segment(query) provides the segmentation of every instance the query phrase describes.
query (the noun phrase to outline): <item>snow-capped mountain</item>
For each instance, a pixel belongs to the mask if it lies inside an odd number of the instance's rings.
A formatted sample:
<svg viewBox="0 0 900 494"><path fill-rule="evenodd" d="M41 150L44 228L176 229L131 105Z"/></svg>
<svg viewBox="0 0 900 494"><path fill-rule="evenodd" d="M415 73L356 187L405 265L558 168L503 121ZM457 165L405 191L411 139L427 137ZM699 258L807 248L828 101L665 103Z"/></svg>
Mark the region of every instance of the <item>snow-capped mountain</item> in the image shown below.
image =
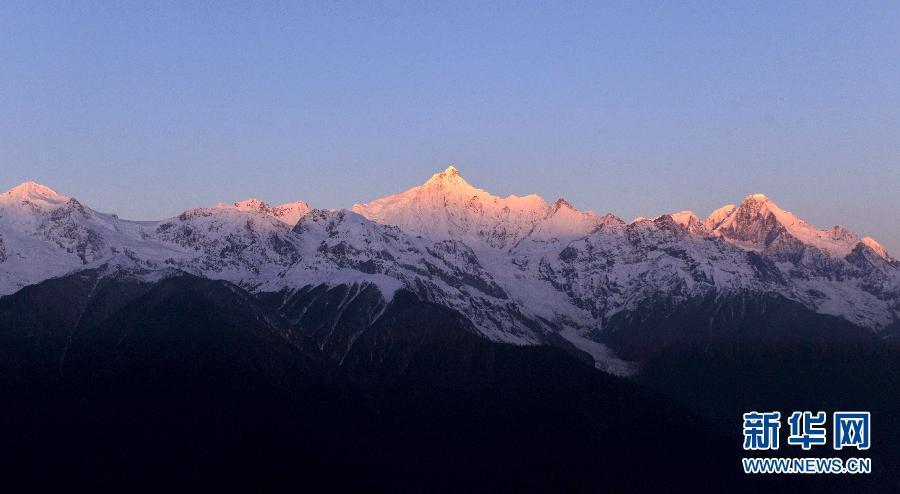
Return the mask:
<svg viewBox="0 0 900 494"><path fill-rule="evenodd" d="M435 240L457 240L465 242L476 248L484 245L496 248L509 247L529 233L539 221L547 216L549 209L545 201L537 195L497 197L466 182L455 167L451 166L443 171L435 174L425 183L401 193L363 204L353 205L353 211L375 222L397 226L403 231Z"/></svg>
<svg viewBox="0 0 900 494"><path fill-rule="evenodd" d="M727 204L711 212L704 221L704 229L707 231L714 231L737 207L733 204Z"/></svg>
<svg viewBox="0 0 900 494"><path fill-rule="evenodd" d="M582 236L599 228L611 218L603 218L593 212L586 212L578 210L563 198L559 198L550 206L542 218L537 221L527 235L530 239L538 241L561 241Z"/></svg>
<svg viewBox="0 0 900 494"><path fill-rule="evenodd" d="M176 217L147 226L140 232L143 238L157 243L171 250L173 254L164 260L165 265L177 267L189 272L216 279L224 279L248 287L278 275L282 270L299 260L297 241L291 234L291 227L267 210L244 210L226 207L190 209Z"/></svg>
<svg viewBox="0 0 900 494"><path fill-rule="evenodd" d="M624 375L635 370L603 345L604 335L621 315L633 313L650 301L665 300L668 305L757 294L777 295L819 313L837 316L876 332L900 321L900 266L873 238L862 238L840 227L820 231L759 193L747 197L739 206L724 206L703 219L689 210L626 223L614 215L579 211L562 198L550 205L536 195L500 198L468 184L452 166L417 187L346 210L316 210L302 201L275 207L256 199L210 208L193 209L159 222L132 222L91 210L78 201L35 183L26 183L0 196L0 295L80 269L115 264L118 268L163 273L179 270L207 278L228 281L256 294L279 294L285 307L340 286L356 287L327 305L338 316L366 293L366 319L373 322L398 289L407 289L423 300L451 308L468 318L481 334L493 340L522 344L548 342L571 345L593 355L599 367ZM340 359L358 335L350 330L339 343L330 343L331 352Z"/></svg>
<svg viewBox="0 0 900 494"><path fill-rule="evenodd" d="M710 232L751 249L766 250L776 250L783 247L796 246L807 246L817 248L834 257L846 257L861 241L860 237L844 228L836 226L826 230L819 230L793 214L778 207L773 201L763 194L753 194L745 198L740 207L726 206L716 211L706 221L707 225L717 224ZM887 258L887 254L881 246L872 239L868 239L864 244L880 253L882 257ZM718 222L718 216L729 210L731 211Z"/></svg>
<svg viewBox="0 0 900 494"><path fill-rule="evenodd" d="M702 234L706 232L706 222L702 220L692 211L686 211L688 210L670 214L668 215L677 223L681 225L692 234Z"/></svg>
<svg viewBox="0 0 900 494"><path fill-rule="evenodd" d="M169 256L166 247L144 237L145 223L120 220L116 215L99 213L85 206L76 199L61 194L48 187L30 181L8 191L0 197L0 287L0 294L12 293L22 287L75 270L94 263L100 263L119 254L134 256L139 252L144 261L162 260Z"/></svg>

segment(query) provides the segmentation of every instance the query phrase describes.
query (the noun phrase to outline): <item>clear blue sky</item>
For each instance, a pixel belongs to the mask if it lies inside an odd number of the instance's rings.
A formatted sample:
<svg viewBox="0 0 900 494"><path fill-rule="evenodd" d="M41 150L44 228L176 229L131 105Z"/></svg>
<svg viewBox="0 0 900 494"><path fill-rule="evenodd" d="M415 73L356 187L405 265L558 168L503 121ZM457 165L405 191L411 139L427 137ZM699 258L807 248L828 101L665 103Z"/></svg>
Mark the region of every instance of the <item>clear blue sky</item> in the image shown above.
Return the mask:
<svg viewBox="0 0 900 494"><path fill-rule="evenodd" d="M0 189L33 179L80 198L93 207L137 219L161 218L191 207L255 196L275 203L303 199L318 207L345 207L414 186L453 162L470 182L498 194L539 193L549 200L564 195L579 208L614 212L626 218L691 208L701 214L753 192L765 192L783 207L823 227L840 224L883 241L895 255L900 254L900 9L895 2L544 2L540 3L450 2L281 2L5 2L0 3Z"/></svg>

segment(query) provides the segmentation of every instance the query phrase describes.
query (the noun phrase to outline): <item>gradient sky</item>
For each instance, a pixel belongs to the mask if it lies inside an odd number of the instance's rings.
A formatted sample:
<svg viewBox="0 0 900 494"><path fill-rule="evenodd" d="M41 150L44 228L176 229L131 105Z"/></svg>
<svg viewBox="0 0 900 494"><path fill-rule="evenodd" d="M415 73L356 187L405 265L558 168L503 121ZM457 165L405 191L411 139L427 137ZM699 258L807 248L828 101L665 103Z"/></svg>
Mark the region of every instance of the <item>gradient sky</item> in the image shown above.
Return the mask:
<svg viewBox="0 0 900 494"><path fill-rule="evenodd" d="M549 2L500 4L491 2L284 2L5 2L0 3L0 190L30 179L44 183L99 209L135 219L167 218L187 208L256 197L275 203L304 199L316 207L345 207L409 188L453 162L470 183L500 195L538 193L549 201L563 195L579 208L614 212L626 219L691 208L701 214L755 192L765 192L783 207L823 228L837 223L878 239L895 255L900 254L900 10L896 2Z"/></svg>

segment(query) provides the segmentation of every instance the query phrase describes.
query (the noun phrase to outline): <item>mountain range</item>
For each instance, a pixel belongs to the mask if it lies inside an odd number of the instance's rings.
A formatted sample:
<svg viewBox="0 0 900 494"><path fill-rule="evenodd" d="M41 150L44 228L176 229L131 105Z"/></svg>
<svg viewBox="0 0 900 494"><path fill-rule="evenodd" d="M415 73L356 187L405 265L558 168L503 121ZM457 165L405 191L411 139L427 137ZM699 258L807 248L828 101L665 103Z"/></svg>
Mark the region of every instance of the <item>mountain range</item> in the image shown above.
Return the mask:
<svg viewBox="0 0 900 494"><path fill-rule="evenodd" d="M36 183L25 183L0 195L0 295L9 295L29 285L84 269L99 269L111 275L159 280L181 271L207 279L228 281L255 294L277 294L285 300L319 288L354 287L335 310L353 303L355 294L374 292L384 305L402 288L422 299L456 310L470 320L477 332L491 340L519 344L563 344L592 355L598 368L626 376L636 371L635 363L618 357L605 340L617 331L617 324L649 303L664 300L672 308L712 299L722 303L742 297L778 296L816 313L835 316L876 333L895 330L900 319L900 265L873 238L859 236L839 226L820 231L760 193L747 196L740 205L725 205L704 218L685 211L626 222L614 215L577 210L562 197L550 205L537 195L498 197L469 184L452 165L413 189L343 210L314 210L302 201L273 207L258 199L189 210L175 217L157 221L131 221L93 210L80 201Z"/></svg>
<svg viewBox="0 0 900 494"><path fill-rule="evenodd" d="M837 227L819 230L758 193L701 218L689 210L626 222L614 215L578 210L563 198L550 203L535 195L498 197L468 184L451 166L411 190L342 210L314 209L302 201L275 206L256 199L190 210L161 221L130 221L96 210L40 184L25 183L0 196L0 421L6 448L0 456L0 491L85 488L95 491L203 490L215 486L261 490L307 489L382 492L634 491L708 488L731 491L885 492L900 486L900 394L900 264L875 241ZM738 474L740 413L753 410L869 410L877 424L872 477L756 481Z"/></svg>

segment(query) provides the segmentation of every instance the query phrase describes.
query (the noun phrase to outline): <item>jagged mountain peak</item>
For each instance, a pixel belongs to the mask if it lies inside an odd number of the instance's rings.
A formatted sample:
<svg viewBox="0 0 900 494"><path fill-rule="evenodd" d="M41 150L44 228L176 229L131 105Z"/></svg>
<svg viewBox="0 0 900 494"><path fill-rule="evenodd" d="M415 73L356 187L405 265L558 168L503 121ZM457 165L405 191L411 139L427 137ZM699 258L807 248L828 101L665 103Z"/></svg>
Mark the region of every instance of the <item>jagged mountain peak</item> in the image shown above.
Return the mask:
<svg viewBox="0 0 900 494"><path fill-rule="evenodd" d="M236 202L233 204L236 208L244 210L257 210L266 209L272 207L264 201L254 198L250 198L243 201Z"/></svg>
<svg viewBox="0 0 900 494"><path fill-rule="evenodd" d="M600 228L603 224L603 219L591 211L580 211L563 198L559 198L551 205L547 211L546 217L537 222L527 238L541 242L552 241L583 236L590 234Z"/></svg>
<svg viewBox="0 0 900 494"><path fill-rule="evenodd" d="M423 184L403 192L352 207L352 211L378 223L396 226L408 232L438 240L460 240L499 248L511 246L532 230L535 224L547 215L548 207L545 201L537 195L499 197L469 184L453 165L435 174Z"/></svg>
<svg viewBox="0 0 900 494"><path fill-rule="evenodd" d="M712 231L718 227L737 207L735 204L726 204L710 213L704 221L704 226L707 231Z"/></svg>
<svg viewBox="0 0 900 494"><path fill-rule="evenodd" d="M832 256L842 258L848 255L861 240L857 235L845 228L837 226L826 229L818 229L796 215L779 207L775 202L766 195L757 193L747 196L742 203L711 229L712 233L743 246L758 249L777 249L783 246L800 244L813 247ZM706 223L708 227L717 221L716 216L723 214L725 209L721 208L707 218Z"/></svg>
<svg viewBox="0 0 900 494"><path fill-rule="evenodd" d="M551 207L551 214L552 214L559 210L563 208L571 210L577 210L574 206L564 198L560 197L555 201Z"/></svg>
<svg viewBox="0 0 900 494"><path fill-rule="evenodd" d="M677 223L684 227L688 232L696 234L705 233L706 229L703 221L692 211L688 210L684 210L676 213L670 213L669 216Z"/></svg>
<svg viewBox="0 0 900 494"><path fill-rule="evenodd" d="M677 212L667 213L650 218L642 216L636 218L628 225L639 226L649 226L651 225L662 226L666 228L674 228L676 225L682 227L689 232L695 234L705 233L704 223L700 219L693 211L687 210Z"/></svg>
<svg viewBox="0 0 900 494"><path fill-rule="evenodd" d="M303 201L298 201L277 206L273 206L259 199L251 198L246 200L234 203L231 205L218 204L218 208L236 209L240 211L262 213L273 217L284 223L293 226L306 214L310 211L309 205Z"/></svg>
<svg viewBox="0 0 900 494"><path fill-rule="evenodd" d="M791 213L783 210L766 195L757 193L749 195L742 201L740 205L732 209L722 220L716 229L726 237L746 241L765 242L765 234L780 225L786 228L792 225L805 225L805 222ZM721 208L712 214L716 215L721 214L726 208ZM764 231L757 231L761 227ZM752 228L754 232L748 232Z"/></svg>
<svg viewBox="0 0 900 494"><path fill-rule="evenodd" d="M427 188L449 188L470 189L474 189L462 176L458 169L452 165L450 165L444 170L436 173L423 184L422 187Z"/></svg>
<svg viewBox="0 0 900 494"><path fill-rule="evenodd" d="M775 213L783 211L773 200L766 195L761 193L754 193L745 197L741 203L736 209L740 210L757 212L759 211L763 214L768 211Z"/></svg>
<svg viewBox="0 0 900 494"><path fill-rule="evenodd" d="M690 221L699 221L699 217L693 211L689 210L685 210L677 212L668 214L677 222L681 224L686 225Z"/></svg>
<svg viewBox="0 0 900 494"><path fill-rule="evenodd" d="M607 230L618 230L622 228L626 225L626 222L618 216L612 213L607 213L600 218L600 227Z"/></svg>
<svg viewBox="0 0 900 494"><path fill-rule="evenodd" d="M520 207L525 206L547 208L546 202L539 196L535 194L530 194L522 196L511 194L505 197L497 196L483 189L471 185L461 174L455 166L451 165L445 169L432 175L426 182L399 195L414 193L428 194L437 193L446 196L456 195L468 200L476 197L487 202L513 202Z"/></svg>
<svg viewBox="0 0 900 494"><path fill-rule="evenodd" d="M752 202L767 202L772 200L766 195L761 193L754 193L745 197L743 203Z"/></svg>

